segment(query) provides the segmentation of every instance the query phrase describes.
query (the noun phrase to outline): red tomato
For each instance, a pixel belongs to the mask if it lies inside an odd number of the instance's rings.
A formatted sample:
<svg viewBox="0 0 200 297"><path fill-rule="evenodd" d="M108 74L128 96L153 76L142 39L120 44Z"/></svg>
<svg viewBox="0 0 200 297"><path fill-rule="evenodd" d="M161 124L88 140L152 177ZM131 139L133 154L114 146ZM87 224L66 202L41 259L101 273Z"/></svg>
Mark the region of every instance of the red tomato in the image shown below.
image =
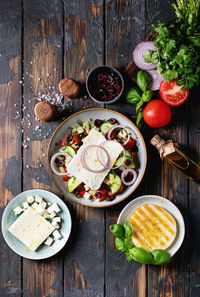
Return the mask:
<svg viewBox="0 0 200 297"><path fill-rule="evenodd" d="M137 153L135 152L131 152L131 155L134 159L136 157Z"/></svg>
<svg viewBox="0 0 200 297"><path fill-rule="evenodd" d="M68 181L70 178L71 177L66 175L64 176L63 177L63 181Z"/></svg>
<svg viewBox="0 0 200 297"><path fill-rule="evenodd" d="M86 191L80 191L80 196L83 197Z"/></svg>
<svg viewBox="0 0 200 297"><path fill-rule="evenodd" d="M160 85L159 92L162 99L168 104L174 106L178 106L184 103L187 99L189 95L189 90L183 90L182 87L184 86L178 86L177 83L177 79L175 79L169 82L167 81L162 81Z"/></svg>
<svg viewBox="0 0 200 297"><path fill-rule="evenodd" d="M127 144L123 146L125 148L123 149L131 150L134 146L136 142L135 139L134 139L130 137L130 138Z"/></svg>
<svg viewBox="0 0 200 297"><path fill-rule="evenodd" d="M144 120L149 126L154 127L161 127L165 126L170 122L172 114L170 107L164 102L161 100L152 100L146 105L143 111L143 114Z"/></svg>
<svg viewBox="0 0 200 297"><path fill-rule="evenodd" d="M62 138L59 143L59 146L62 147L66 145L66 136Z"/></svg>
<svg viewBox="0 0 200 297"><path fill-rule="evenodd" d="M77 133L73 135L73 143L75 143L81 140L79 138L78 136L78 133Z"/></svg>
<svg viewBox="0 0 200 297"><path fill-rule="evenodd" d="M123 192L124 188L124 184L121 184L121 186L119 190L118 189L118 194L121 194Z"/></svg>

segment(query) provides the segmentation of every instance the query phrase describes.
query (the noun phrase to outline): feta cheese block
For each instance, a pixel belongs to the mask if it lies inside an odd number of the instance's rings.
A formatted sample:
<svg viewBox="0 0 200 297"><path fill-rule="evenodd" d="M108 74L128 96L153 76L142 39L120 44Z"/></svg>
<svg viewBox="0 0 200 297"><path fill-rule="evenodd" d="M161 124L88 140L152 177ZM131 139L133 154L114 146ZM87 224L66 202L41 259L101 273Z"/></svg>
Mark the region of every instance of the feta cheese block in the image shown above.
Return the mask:
<svg viewBox="0 0 200 297"><path fill-rule="evenodd" d="M68 166L68 173L73 176L85 183L87 186L93 190L98 190L105 178L111 169L107 169L100 164L97 158L97 147L89 147L85 154L85 162L88 168L92 168L94 170L100 170L105 169L102 171L97 173L91 172L83 167L81 160L82 153L88 146L93 145L99 145L107 140L102 133L93 128L85 139L83 144L78 151ZM110 165L113 166L123 149L122 145L115 141L108 141L103 144L104 148L108 153L110 160ZM99 156L102 162L106 164L107 160L107 157L105 153L102 149L99 149Z"/></svg>
<svg viewBox="0 0 200 297"><path fill-rule="evenodd" d="M35 251L49 236L55 229L56 228L45 219L35 210L31 207L28 207L25 211L9 228L9 232L10 232L23 243L32 251Z"/></svg>

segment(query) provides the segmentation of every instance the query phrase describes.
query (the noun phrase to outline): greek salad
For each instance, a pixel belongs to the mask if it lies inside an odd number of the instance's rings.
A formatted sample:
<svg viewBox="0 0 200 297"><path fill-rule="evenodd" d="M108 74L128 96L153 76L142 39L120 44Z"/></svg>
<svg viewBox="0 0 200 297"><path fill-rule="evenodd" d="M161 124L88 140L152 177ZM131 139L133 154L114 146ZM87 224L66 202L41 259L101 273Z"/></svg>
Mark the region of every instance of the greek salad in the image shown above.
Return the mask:
<svg viewBox="0 0 200 297"><path fill-rule="evenodd" d="M87 122L78 121L75 127L70 128L66 135L59 141L59 151L53 155L50 161L51 168L54 174L61 176L64 182L66 182L69 192L74 193L77 198L83 198L100 201L113 201L117 195L123 193L127 187L132 186L135 182L137 178L137 137L130 127L120 124L114 117L107 120L91 119Z"/></svg>

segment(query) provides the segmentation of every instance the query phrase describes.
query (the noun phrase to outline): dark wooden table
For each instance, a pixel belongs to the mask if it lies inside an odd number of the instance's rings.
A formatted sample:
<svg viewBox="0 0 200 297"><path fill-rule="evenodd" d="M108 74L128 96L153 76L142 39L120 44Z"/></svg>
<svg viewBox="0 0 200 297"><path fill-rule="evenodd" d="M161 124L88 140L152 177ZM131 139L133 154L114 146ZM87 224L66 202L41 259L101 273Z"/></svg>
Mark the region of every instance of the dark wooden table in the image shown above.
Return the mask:
<svg viewBox="0 0 200 297"><path fill-rule="evenodd" d="M69 241L63 250L55 257L42 261L33 261L21 258L8 247L1 236L0 297L11 297L63 297L99 297L103 296L114 297L195 297L200 296L200 202L199 187L189 181L178 172L161 161L157 152L148 144L151 137L156 132L167 139L171 138L176 141L197 160L200 146L200 125L198 97L191 93L189 101L174 111L172 123L164 129L152 129L145 126L141 129L147 145L148 155L147 169L142 182L133 195L118 205L105 209L91 209L71 202L60 194L53 184L47 170L47 148L51 135L62 119L79 110L98 106L86 96L81 98L67 101L56 120L46 123L39 122L34 118L33 109L38 99L53 100L59 96L58 83L65 76L71 77L84 85L88 71L96 66L104 64L111 65L123 71L132 58L132 52L137 43L144 40L151 29L151 24L160 20L165 22L175 18L173 11L169 0L92 0L0 0L0 161L1 168L0 177L2 184L0 191L0 199L1 215L7 203L17 194L30 188L40 188L49 190L59 195L69 207L73 221L72 233ZM114 248L114 239L109 230L109 225L116 222L118 216L123 207L134 198L144 194L156 194L164 196L175 203L183 214L186 226L186 235L183 245L170 264L163 267L138 264L132 260L129 264L123 255ZM116 105L104 106L123 113L133 120L135 112L134 106L126 104L123 98Z"/></svg>

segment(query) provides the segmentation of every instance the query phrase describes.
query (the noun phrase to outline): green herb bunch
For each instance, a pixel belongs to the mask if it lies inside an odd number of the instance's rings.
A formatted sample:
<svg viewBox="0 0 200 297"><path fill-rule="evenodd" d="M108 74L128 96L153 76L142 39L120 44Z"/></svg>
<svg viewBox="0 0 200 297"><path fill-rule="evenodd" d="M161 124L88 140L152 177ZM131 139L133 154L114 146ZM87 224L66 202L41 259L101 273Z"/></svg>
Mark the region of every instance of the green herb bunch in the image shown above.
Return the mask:
<svg viewBox="0 0 200 297"><path fill-rule="evenodd" d="M129 221L126 221L123 225L119 224L114 224L110 226L110 231L114 234L115 238L115 245L118 250L124 253L128 261L130 261L133 259L137 262L144 264L163 265L169 263L171 260L170 255L164 250L159 249L155 249L150 252L141 247L135 247L133 244L131 239L133 235L133 231L132 226Z"/></svg>
<svg viewBox="0 0 200 297"><path fill-rule="evenodd" d="M140 128L142 124L143 112L142 108L145 103L151 100L153 93L153 91L152 90L148 90L149 82L150 82L150 78L149 74L145 71L143 70L139 70L137 74L137 83L138 87L133 87L129 89L126 95L126 101L129 103L136 104L136 112L137 114L136 125Z"/></svg>
<svg viewBox="0 0 200 297"><path fill-rule="evenodd" d="M176 21L169 23L160 22L152 27L157 33L154 38L154 46L159 49L154 52L145 52L143 56L146 62L157 63L157 71L162 74L165 80L169 81L173 79L179 78L178 85L184 85L183 89L189 89L200 84L200 0L176 0L176 4L172 4L175 10L177 17Z"/></svg>

